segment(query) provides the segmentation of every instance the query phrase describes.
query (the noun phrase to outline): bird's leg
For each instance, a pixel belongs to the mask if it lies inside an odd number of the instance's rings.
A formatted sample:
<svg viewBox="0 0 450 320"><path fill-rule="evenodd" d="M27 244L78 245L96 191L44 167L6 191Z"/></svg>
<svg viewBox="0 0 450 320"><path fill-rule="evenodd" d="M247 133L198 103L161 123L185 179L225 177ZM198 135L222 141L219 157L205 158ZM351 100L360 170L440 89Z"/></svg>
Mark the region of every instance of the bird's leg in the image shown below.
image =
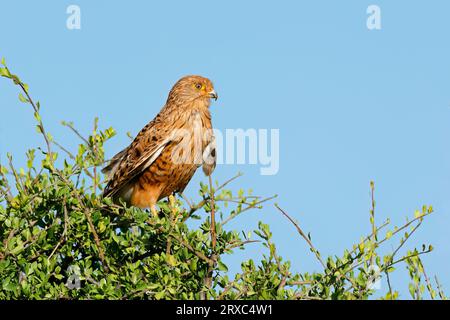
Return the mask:
<svg viewBox="0 0 450 320"><path fill-rule="evenodd" d="M171 207L175 207L176 202L175 195L174 197L175 193L171 193L173 194L169 195L169 202L171 206Z"/></svg>
<svg viewBox="0 0 450 320"><path fill-rule="evenodd" d="M151 205L150 210L152 214L154 217L158 217L158 213L156 209L156 207L153 203L153 205Z"/></svg>

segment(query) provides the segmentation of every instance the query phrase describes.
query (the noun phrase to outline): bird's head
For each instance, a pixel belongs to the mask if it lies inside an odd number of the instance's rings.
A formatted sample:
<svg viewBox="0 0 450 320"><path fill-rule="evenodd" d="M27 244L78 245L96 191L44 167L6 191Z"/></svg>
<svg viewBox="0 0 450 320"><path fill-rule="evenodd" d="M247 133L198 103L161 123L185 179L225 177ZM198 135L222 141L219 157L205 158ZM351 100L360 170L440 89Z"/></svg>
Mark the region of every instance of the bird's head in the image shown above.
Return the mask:
<svg viewBox="0 0 450 320"><path fill-rule="evenodd" d="M169 94L168 101L172 101L180 104L196 101L194 100L203 101L208 107L211 99L217 100L218 96L211 81L207 78L201 76L195 75L190 75L182 78L174 85Z"/></svg>

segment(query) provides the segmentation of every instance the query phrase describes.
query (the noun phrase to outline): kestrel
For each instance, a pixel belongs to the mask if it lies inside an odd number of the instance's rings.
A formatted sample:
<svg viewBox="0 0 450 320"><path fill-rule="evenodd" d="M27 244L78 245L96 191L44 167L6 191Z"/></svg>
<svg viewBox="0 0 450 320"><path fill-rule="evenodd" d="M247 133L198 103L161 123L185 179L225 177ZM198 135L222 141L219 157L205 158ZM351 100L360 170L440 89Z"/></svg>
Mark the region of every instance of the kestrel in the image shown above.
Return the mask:
<svg viewBox="0 0 450 320"><path fill-rule="evenodd" d="M157 214L155 207L157 201L174 193L183 191L199 166L203 166L204 173L208 176L213 172L216 162L215 140L213 135L210 110L211 99L217 100L218 96L210 80L200 76L193 75L181 78L173 87L169 93L166 103L154 119L150 122L140 131L131 144L113 157L108 165L101 171L108 176L108 182L103 194L106 197L111 197L116 201L121 198L126 204L142 208L150 208L153 214Z"/></svg>

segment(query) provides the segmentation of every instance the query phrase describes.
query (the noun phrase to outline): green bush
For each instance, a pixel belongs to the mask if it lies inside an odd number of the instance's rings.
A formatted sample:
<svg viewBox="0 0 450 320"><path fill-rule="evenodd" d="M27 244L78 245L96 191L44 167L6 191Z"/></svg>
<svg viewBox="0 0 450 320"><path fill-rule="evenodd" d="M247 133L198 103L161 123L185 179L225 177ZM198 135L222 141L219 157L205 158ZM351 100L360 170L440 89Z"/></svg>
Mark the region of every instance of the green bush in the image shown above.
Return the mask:
<svg viewBox="0 0 450 320"><path fill-rule="evenodd" d="M252 209L258 209L271 198L262 198L240 190L236 193L226 188L239 175L222 184L209 182L200 186L198 203L194 203L184 198L177 199L173 197L159 203L161 217L154 217L146 211L113 204L110 199L99 196L104 182L99 169L104 163L104 143L116 134L113 129L100 130L95 119L93 133L88 137L81 136L71 123L62 123L82 139L75 154L62 146L45 130L40 114L40 103L32 101L28 86L9 70L3 58L0 75L12 81L20 90L19 100L33 107L38 133L44 137L45 148L27 151L27 168L16 170L11 154L7 156L8 164L0 167L0 299L366 299L374 295L373 285L381 274L388 280L388 289L381 298L398 299L398 292L391 287L389 277L399 263L406 263L411 278L410 291L413 298L445 298L438 282L427 277L420 256L431 251L432 246L409 250L401 256L399 252L432 211L431 207L425 206L401 227L388 230L389 220L378 226L375 223L375 203L373 199L370 220L373 232L341 255L323 259L312 243L310 235L303 232L298 223L277 205L273 209L279 211L299 233L300 241L305 240L309 246L313 258L318 260L323 270L313 273L296 273L291 270L291 264L279 256L268 225L260 222L258 230L248 234L226 228L229 221ZM231 276L222 258L253 242L260 242L268 251L257 262L252 259L242 262L240 272ZM380 245L395 238L399 236L399 242L390 254L382 256L377 252ZM204 219L199 228L189 228L191 219ZM372 197L375 188L371 182Z"/></svg>

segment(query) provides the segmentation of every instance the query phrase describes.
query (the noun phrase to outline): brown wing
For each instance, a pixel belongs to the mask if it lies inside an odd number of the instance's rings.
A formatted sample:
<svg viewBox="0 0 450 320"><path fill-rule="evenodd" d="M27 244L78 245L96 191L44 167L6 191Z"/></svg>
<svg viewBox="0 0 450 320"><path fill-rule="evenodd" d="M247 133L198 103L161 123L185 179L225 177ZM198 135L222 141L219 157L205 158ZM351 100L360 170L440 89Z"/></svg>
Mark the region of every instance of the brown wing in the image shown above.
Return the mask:
<svg viewBox="0 0 450 320"><path fill-rule="evenodd" d="M147 168L155 161L164 149L172 140L170 128L162 121L157 117L143 128L129 147L124 150L120 162L111 168L115 172L112 172L112 176L105 188L103 195L105 196L113 196L128 182L144 171Z"/></svg>
<svg viewBox="0 0 450 320"><path fill-rule="evenodd" d="M110 160L109 161L108 165L101 170L101 172L108 176L108 179L111 179L113 176L123 158L126 154L128 150L129 146L118 153Z"/></svg>

